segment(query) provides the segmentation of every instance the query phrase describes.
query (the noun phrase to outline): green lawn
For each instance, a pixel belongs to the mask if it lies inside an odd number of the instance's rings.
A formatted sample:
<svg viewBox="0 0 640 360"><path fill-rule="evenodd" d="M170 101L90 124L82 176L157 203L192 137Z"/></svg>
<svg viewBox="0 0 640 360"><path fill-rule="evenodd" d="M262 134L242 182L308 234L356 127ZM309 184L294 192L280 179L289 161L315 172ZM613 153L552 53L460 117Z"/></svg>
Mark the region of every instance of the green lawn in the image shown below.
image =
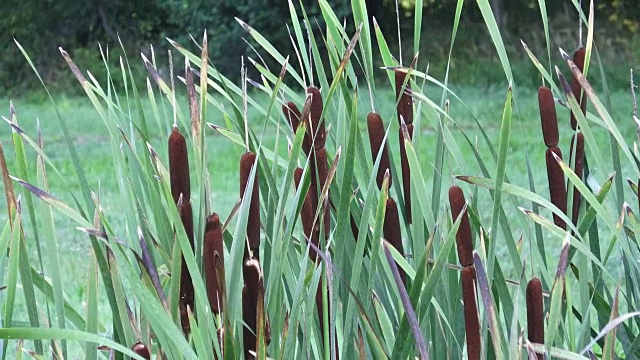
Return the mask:
<svg viewBox="0 0 640 360"><path fill-rule="evenodd" d="M128 215L119 210L118 184L114 181L109 139L105 126L87 98L62 98L57 100L58 110L67 123L93 191L99 191L104 212L118 231ZM482 176L471 149L462 135L461 128L472 142L491 173L495 170L495 162L473 119L477 119L496 148L506 89L498 86L484 88L451 86L464 104L451 100L451 116L460 130L448 120L448 126L472 172L466 175ZM514 107L514 117L507 171L510 182L525 188L529 187L526 163L530 162L535 187L540 194L548 195L543 145L537 106L536 89L517 89ZM61 191L65 181L75 193L79 191L72 164L54 109L50 103L27 103L17 100L15 106L21 128L32 138L37 138L36 124L39 119L45 152L61 173L61 178L48 168L51 194L68 203L73 203L72 194ZM245 149L210 129L206 129L213 207L225 220L239 197L238 180L238 161ZM74 223L54 211L56 230L58 236L65 291L74 306L81 304L85 298L86 278L90 248L86 235L76 230ZM430 189L434 174L429 172L433 167L436 120L436 112L424 103L420 105L419 130L416 134L417 151ZM635 139L635 126L630 116L631 100L626 88L612 92L613 114L620 130L629 144ZM249 123L266 148L273 149L277 135L291 137L291 131L281 115L279 128L270 123L265 124L262 117L250 112ZM390 137L392 149L397 145L397 128L392 91L377 89L376 107L386 124L393 122ZM165 99L161 116L164 120L163 129L156 129L150 143L166 163L166 141L172 122L172 114ZM570 132L568 110L558 107L562 150L568 155ZM445 159L444 187L455 183L452 176L462 174L456 160L448 153ZM367 140L365 117L371 106L368 95L361 93L359 106L360 112L361 135ZM14 167L9 127L6 123L0 137L8 158L10 171ZM218 110L211 106L207 113L207 121L222 126L224 122ZM607 133L602 131L597 136L601 148L608 154L609 142ZM610 169L592 169L599 183L603 183ZM432 86L427 91L428 97L438 103L441 95L440 90ZM487 191L479 190L478 203L492 206ZM150 100L143 100L142 106L147 118L153 118ZM527 238L534 229L530 221L519 228L530 232L513 234ZM8 118L9 101L4 100L0 102L0 114ZM3 200L0 204L0 221L6 221L6 205ZM547 247L548 256L556 256L560 243ZM446 188L443 187L441 205L447 215ZM110 314L104 301L101 312L101 319L106 320ZM484 224L489 224L491 210L482 214ZM506 206L508 215L515 215L516 207ZM281 145L279 153L285 156L287 149ZM25 190L16 184L17 193L24 194ZM30 159L35 160L35 151L29 151ZM328 145L330 154L334 154L336 149ZM506 253L506 249L499 247L499 255ZM270 100L265 96L257 95L257 99ZM186 112L187 107L185 99L181 105ZM472 193L473 187L462 185ZM36 254L32 251L32 260L36 261ZM545 209L542 215L551 216ZM334 137L337 129L330 129ZM28 233L26 239L34 239ZM31 231L28 224L25 231ZM36 166L33 160L29 165Z"/></svg>

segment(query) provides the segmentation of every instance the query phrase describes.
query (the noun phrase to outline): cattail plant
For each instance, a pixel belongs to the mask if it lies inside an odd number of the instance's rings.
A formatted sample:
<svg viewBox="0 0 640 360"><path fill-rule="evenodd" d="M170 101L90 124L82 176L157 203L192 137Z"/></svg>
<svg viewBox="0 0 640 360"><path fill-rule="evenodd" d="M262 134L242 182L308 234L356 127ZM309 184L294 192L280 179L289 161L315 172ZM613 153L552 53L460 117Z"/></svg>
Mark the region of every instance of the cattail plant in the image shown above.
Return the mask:
<svg viewBox="0 0 640 360"><path fill-rule="evenodd" d="M384 125L380 115L374 112L370 112L367 117L367 124L371 150L372 156L374 162L381 150L382 151L376 178L378 188L381 189L386 171L390 170L390 163L387 144L384 142L385 132ZM391 185L391 178L389 178L389 188Z"/></svg>
<svg viewBox="0 0 640 360"><path fill-rule="evenodd" d="M214 213L207 218L205 228L203 251L203 264L205 271L205 275L208 299L212 313L218 314L221 309L220 286L218 282L218 276L215 264L215 259L216 255L224 265L223 239L220 221L218 214Z"/></svg>
<svg viewBox="0 0 640 360"><path fill-rule="evenodd" d="M402 241L401 230L398 209L396 203L392 198L388 198L386 204L386 209L383 226L383 234L385 238L400 254L404 255L404 249ZM406 273L400 266L398 269L403 283L406 288Z"/></svg>
<svg viewBox="0 0 640 360"><path fill-rule="evenodd" d="M312 243L317 247L319 246L319 225L314 223L314 211L312 203L312 195L309 190L306 195L301 209L300 216L303 228L303 233L306 239ZM300 185L302 180L303 170L302 168L297 168L294 172L294 182L296 190L300 189ZM309 254L310 258L315 262L317 255L316 250L312 247Z"/></svg>
<svg viewBox="0 0 640 360"><path fill-rule="evenodd" d="M245 358L253 358L250 352L256 352L258 339L255 335L259 333L257 328L259 312L258 311L260 297L264 302L264 288L263 277L259 262L256 258L251 258L246 260L243 267L244 285L242 292L242 307L243 319L246 325L243 331L243 335ZM269 321L266 319L263 331L265 343L268 345L270 341ZM264 303L260 306L264 309Z"/></svg>
<svg viewBox="0 0 640 360"><path fill-rule="evenodd" d="M563 171L562 170L558 162L554 159L554 154L560 159L562 159L562 151L557 147L551 147L546 150L546 162L548 179L551 202L566 215L567 211L567 197ZM554 222L556 225L564 230L566 229L566 223L558 215L554 214Z"/></svg>
<svg viewBox="0 0 640 360"><path fill-rule="evenodd" d="M137 343L133 345L132 350L134 353L140 356L145 359L149 360L151 359L151 355L149 350L146 345L140 342L137 342Z"/></svg>
<svg viewBox="0 0 640 360"><path fill-rule="evenodd" d="M245 248L245 259L249 258L249 251L253 252L253 257L258 259L259 255L260 235L260 220L259 185L259 180L257 168L256 169L252 190L251 203L250 201L246 236L248 240L248 248ZM246 189L251 171L254 164L257 166L256 158L256 154L252 152L247 152L242 155L240 162L240 192L242 197L244 197L246 193Z"/></svg>
<svg viewBox="0 0 640 360"><path fill-rule="evenodd" d="M584 171L584 159L585 155L584 150L584 135L580 132L578 132L573 135L570 147L571 151L570 164L572 159L576 159L574 161L574 172L578 178L582 180ZM573 191L572 206L572 224L577 225L581 196L581 195L578 189L574 187Z"/></svg>
<svg viewBox="0 0 640 360"><path fill-rule="evenodd" d="M193 217L190 199L189 165L187 148L185 139L176 127L174 127L168 141L169 166L171 191L173 199L178 207L179 212L183 226L192 250L194 245ZM190 332L190 326L188 316L188 309L194 312L194 290L191 275L189 272L183 255L181 259L181 275L179 295L180 294L179 304L182 329L186 335Z"/></svg>
<svg viewBox="0 0 640 360"><path fill-rule="evenodd" d="M528 327L528 337L529 341L540 344L544 344L544 320L543 305L542 286L540 280L537 278L532 278L527 285L526 294L527 317ZM537 359L542 360L543 358L543 354L537 354Z"/></svg>
<svg viewBox="0 0 640 360"><path fill-rule="evenodd" d="M452 186L449 190L449 197L452 219L454 222L460 217L460 222L456 237L457 250L460 264L462 265L461 279L465 322L468 359L479 360L481 352L480 332L480 328L477 308L475 286L476 280L475 268L473 266L473 251L472 234L467 211L465 208L465 201L464 194L461 188L457 186Z"/></svg>
<svg viewBox="0 0 640 360"><path fill-rule="evenodd" d="M586 94L582 94L582 88L577 78L573 75L571 86L572 92L576 100L579 104L583 115L587 114L586 113L586 107L587 105ZM585 71L584 70L585 57L586 53L585 48L581 46L574 53L573 57L573 61L581 72ZM575 130L577 129L577 122L573 112L570 119L572 129Z"/></svg>
<svg viewBox="0 0 640 360"><path fill-rule="evenodd" d="M546 154L546 162L548 179L551 202L563 212L566 214L566 189L564 183L564 176L559 164L554 160L553 153L555 153L561 160L562 154L560 150L557 146L559 142L559 137L557 117L554 100L551 89L545 86L541 86L538 91L538 99L540 116L544 143L547 147ZM566 224L557 214L553 215L555 225L566 230Z"/></svg>
<svg viewBox="0 0 640 360"><path fill-rule="evenodd" d="M410 184L410 168L406 152L404 135L402 130L403 124L405 124L410 142L413 137L413 102L411 96L406 93L410 88L409 81L405 84L407 74L402 72L395 72L395 79L397 106L397 113L400 126L399 133L399 139L401 166L402 174L403 192L405 207L408 223L412 223Z"/></svg>

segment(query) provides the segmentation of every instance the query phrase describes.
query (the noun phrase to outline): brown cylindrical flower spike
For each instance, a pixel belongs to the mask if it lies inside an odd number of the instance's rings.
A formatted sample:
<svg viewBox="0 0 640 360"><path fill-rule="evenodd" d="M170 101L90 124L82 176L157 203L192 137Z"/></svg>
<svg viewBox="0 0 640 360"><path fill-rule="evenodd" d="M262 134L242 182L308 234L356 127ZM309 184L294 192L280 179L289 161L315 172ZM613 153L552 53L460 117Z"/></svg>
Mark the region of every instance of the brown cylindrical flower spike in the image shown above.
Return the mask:
<svg viewBox="0 0 640 360"><path fill-rule="evenodd" d="M564 176L562 169L553 156L554 153L558 158L562 159L562 153L560 149L556 147L553 147L546 150L546 162L551 202L563 212L566 214L567 210L567 197ZM554 223L565 231L566 225L560 217L554 214Z"/></svg>
<svg viewBox="0 0 640 360"><path fill-rule="evenodd" d="M571 141L571 152L570 162L573 157L574 145L575 143L575 153L574 172L582 181L584 169L584 137L582 133L578 132L579 133L574 134ZM572 224L577 225L581 196L581 195L578 189L574 187L572 202Z"/></svg>
<svg viewBox="0 0 640 360"><path fill-rule="evenodd" d="M388 198L386 204L386 209L383 227L383 234L385 238L400 254L404 255L404 250L402 240L400 223L398 209L396 204L393 198ZM398 270L404 286L406 287L406 273L402 268L398 266Z"/></svg>
<svg viewBox="0 0 640 360"><path fill-rule="evenodd" d="M462 269L461 276L463 301L466 333L467 352L469 360L480 360L481 351L480 330L475 291L475 282L476 276L474 266L467 266Z"/></svg>
<svg viewBox="0 0 640 360"><path fill-rule="evenodd" d="M581 95L582 88L579 82L575 76L572 79L571 87L573 94L577 102L579 102L582 113L586 115L586 94ZM584 68L585 58L586 52L584 47L579 47L575 52L573 57L573 61L580 71L583 72ZM574 131L577 127L577 122L575 117L573 113L571 115L571 126Z"/></svg>
<svg viewBox="0 0 640 360"><path fill-rule="evenodd" d="M473 264L473 250L472 233L467 210L463 211L465 204L464 194L461 188L457 186L452 186L449 190L449 197L452 220L455 222L459 216L462 216L456 236L456 242L459 261L462 266L469 266Z"/></svg>
<svg viewBox="0 0 640 360"><path fill-rule="evenodd" d="M540 117L541 119L542 131L545 144L548 148L551 147L557 146L559 142L559 136L557 118L553 95L550 88L545 86L541 86L538 91L538 98Z"/></svg>
<svg viewBox="0 0 640 360"><path fill-rule="evenodd" d="M540 344L544 344L544 324L543 301L542 288L540 280L537 278L532 278L527 285L526 294L527 315L528 329L528 337L529 341ZM538 359L543 360L543 354L537 354Z"/></svg>
<svg viewBox="0 0 640 360"><path fill-rule="evenodd" d="M384 142L385 130L383 122L379 114L374 112L370 112L367 117L367 123L372 156L374 163L381 150L382 152L376 178L378 188L381 189L383 183L385 172L390 169L390 163L387 145ZM388 181L392 181L390 177ZM392 186L390 182L388 186Z"/></svg>
<svg viewBox="0 0 640 360"><path fill-rule="evenodd" d="M324 148L326 140L325 127L324 121L321 118L323 110L322 97L318 87L312 86L307 89L307 94L309 95L310 107L309 119L304 119L304 121L310 121L307 125L307 131L312 137L312 143L314 148Z"/></svg>
<svg viewBox="0 0 640 360"><path fill-rule="evenodd" d="M406 124L410 142L413 137L413 102L411 96L407 94L407 90L410 90L410 85L408 80L403 91L403 87L407 74L400 72L395 72L396 98L398 102L397 109L398 120L401 127L403 122ZM403 133L401 128L399 132L400 155L402 174L403 192L405 207L408 223L412 223L410 186L410 169L405 146Z"/></svg>
<svg viewBox="0 0 640 360"><path fill-rule="evenodd" d="M251 358L250 351L256 351L257 315L257 309L258 295L259 291L264 292L264 285L262 279L262 274L259 262L257 259L252 258L245 261L243 269L243 273L245 285L242 291L242 299L243 319L246 325L243 330L243 338L245 354L246 358ZM269 342L269 331L265 328L265 340L268 345ZM268 320L266 320L264 325L268 328Z"/></svg>
<svg viewBox="0 0 640 360"><path fill-rule="evenodd" d="M291 102L287 102L287 103L282 105L282 110L287 120L291 126L294 134L297 129L300 122L301 113L295 103Z"/></svg>
<svg viewBox="0 0 640 360"><path fill-rule="evenodd" d="M190 200L190 192L189 169L188 153L185 138L179 131L177 127L174 127L168 141L169 167L171 191L174 202L177 204L181 193L183 197L183 203L188 203Z"/></svg>
<svg viewBox="0 0 640 360"><path fill-rule="evenodd" d="M203 260L205 271L207 293L209 302L212 312L218 314L221 309L220 287L218 281L216 268L214 262L216 252L224 265L223 234L222 236L221 226L218 214L214 213L207 218L206 222L204 238Z"/></svg>
<svg viewBox="0 0 640 360"><path fill-rule="evenodd" d="M140 342L137 342L137 343L133 345L132 350L134 353L140 356L145 359L149 360L151 359L151 355L149 350L146 345Z"/></svg>
<svg viewBox="0 0 640 360"><path fill-rule="evenodd" d="M312 204L312 195L309 190L306 195L301 210L300 215L303 228L304 236L312 242L316 247L319 246L319 225L313 226L314 216L314 210ZM303 169L297 168L294 173L294 182L297 190L299 189L303 173ZM309 254L310 258L315 261L318 253L311 247Z"/></svg>
<svg viewBox="0 0 640 360"><path fill-rule="evenodd" d="M247 236L249 247L254 253L254 257L258 258L258 251L260 243L260 217L259 178L257 168L256 170L253 185L247 225ZM252 152L247 152L242 155L240 162L240 192L242 197L244 197L251 170L254 164L257 166L256 158L256 154ZM248 248L245 251L245 257L248 257Z"/></svg>
<svg viewBox="0 0 640 360"><path fill-rule="evenodd" d="M191 275L187 267L183 254L181 260L180 302L179 302L182 328L185 333L190 333L190 323L189 323L187 307L193 312L195 312L195 302L194 289ZM181 218L191 249L193 249L194 243L193 221L192 208L190 203L182 203L180 211Z"/></svg>
<svg viewBox="0 0 640 360"><path fill-rule="evenodd" d="M316 184L315 190L318 191L316 206L321 199L323 190L327 181L329 170L326 148L316 148L313 153L314 157L312 160L312 169L314 169L317 174L319 182L317 182L313 177L311 180L312 184ZM325 239L328 238L330 229L330 213L325 205L322 204L321 210L323 213L324 235ZM314 172L311 175L315 177Z"/></svg>

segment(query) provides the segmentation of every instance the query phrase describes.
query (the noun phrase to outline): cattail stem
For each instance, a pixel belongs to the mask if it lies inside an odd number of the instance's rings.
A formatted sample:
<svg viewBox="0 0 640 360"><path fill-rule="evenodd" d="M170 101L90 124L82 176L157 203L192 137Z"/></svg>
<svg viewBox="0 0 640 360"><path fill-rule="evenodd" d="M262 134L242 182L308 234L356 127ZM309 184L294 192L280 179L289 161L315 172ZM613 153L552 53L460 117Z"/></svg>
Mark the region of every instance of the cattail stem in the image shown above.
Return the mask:
<svg viewBox="0 0 640 360"><path fill-rule="evenodd" d="M471 228L467 211L465 208L465 201L464 194L461 188L457 186L452 186L449 190L449 198L452 220L454 222L461 216L462 216L458 230L456 234L456 242L458 255L460 263L463 267L473 265L473 245Z"/></svg>
<svg viewBox="0 0 640 360"><path fill-rule="evenodd" d="M376 178L377 184L379 189L382 189L382 185L384 180L385 171L390 170L390 163L387 145L384 141L385 134L385 130L383 122L379 114L372 112L367 115L367 123L372 156L374 163L379 153L382 151L380 155L380 160ZM390 182L388 186L392 186Z"/></svg>
<svg viewBox="0 0 640 360"><path fill-rule="evenodd" d="M466 266L462 269L461 276L462 289L464 312L467 349L467 355L469 360L480 360L481 354L480 328L477 308L475 287L476 277L475 268L472 266Z"/></svg>
<svg viewBox="0 0 640 360"><path fill-rule="evenodd" d="M208 298L212 313L220 314L222 300L218 280L217 271L215 265L215 258L216 254L224 264L224 260L223 239L219 217L215 212L207 218L204 237L203 262L205 274Z"/></svg>
<svg viewBox="0 0 640 360"><path fill-rule="evenodd" d="M248 218L247 229L248 249L245 249L245 258L248 258L249 250L253 251L253 257L258 258L260 239L260 210L259 187L259 178L257 168L256 168L252 191L251 199ZM243 198L246 194L246 190L251 172L252 167L257 165L256 154L252 152L247 152L242 155L240 162L240 191Z"/></svg>
<svg viewBox="0 0 640 360"><path fill-rule="evenodd" d="M385 238L400 254L404 255L404 249L402 241L401 230L398 209L396 203L392 198L388 198L386 204L386 209L383 227L383 234ZM400 267L398 267L399 273L402 281L406 289L406 272Z"/></svg>
<svg viewBox="0 0 640 360"><path fill-rule="evenodd" d="M567 197L563 171L553 155L554 153L558 158L562 159L562 153L560 149L556 147L552 147L546 150L546 162L550 196L552 203L565 214L567 213ZM564 230L566 229L566 224L558 215L554 214L554 222L556 225Z"/></svg>
<svg viewBox="0 0 640 360"><path fill-rule="evenodd" d="M544 344L544 320L543 305L542 288L540 280L537 278L532 278L527 285L526 294L527 315L528 329L528 337L529 341L540 344ZM537 354L537 359L542 360L543 358L543 354Z"/></svg>

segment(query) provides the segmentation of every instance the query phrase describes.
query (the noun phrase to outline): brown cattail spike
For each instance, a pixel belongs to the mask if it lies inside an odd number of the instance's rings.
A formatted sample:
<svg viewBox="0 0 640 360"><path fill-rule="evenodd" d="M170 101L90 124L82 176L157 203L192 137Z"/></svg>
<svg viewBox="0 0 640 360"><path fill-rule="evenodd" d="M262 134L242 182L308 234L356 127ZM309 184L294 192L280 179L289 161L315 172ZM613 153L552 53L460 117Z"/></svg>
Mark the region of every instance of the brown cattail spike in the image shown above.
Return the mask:
<svg viewBox="0 0 640 360"><path fill-rule="evenodd" d="M137 343L133 345L132 350L134 353L140 356L145 359L149 360L151 359L151 355L149 350L146 345L140 342L137 342Z"/></svg>
<svg viewBox="0 0 640 360"><path fill-rule="evenodd" d="M411 96L407 94L411 89L409 81L405 82L407 74L402 72L395 72L396 100L398 101L397 108L398 120L400 124L402 119L406 125L413 124L413 104Z"/></svg>
<svg viewBox="0 0 640 360"><path fill-rule="evenodd" d="M245 355L247 358L251 358L250 351L256 351L256 338L257 314L258 289L261 283L261 278L262 276L259 262L255 259L251 258L245 261L243 269L244 281L244 287L242 293L242 299L243 319L246 325L243 332L244 336L243 340L244 344Z"/></svg>
<svg viewBox="0 0 640 360"><path fill-rule="evenodd" d="M551 147L557 146L559 142L559 136L557 118L553 95L550 89L545 86L541 86L538 91L538 98L540 117L541 119L542 131L545 144L548 148Z"/></svg>
<svg viewBox="0 0 640 360"><path fill-rule="evenodd" d="M194 289L191 275L187 267L183 253L181 260L180 300L179 302L182 328L185 334L190 332L190 326L187 308L194 313L195 309L195 302ZM193 217L191 204L182 202L180 211L181 219L192 250L194 246Z"/></svg>
<svg viewBox="0 0 640 360"><path fill-rule="evenodd" d="M247 238L249 243L249 247L254 253L254 257L257 258L260 241L260 215L259 182L258 171L256 170L253 185L247 225ZM244 197L246 193L246 189L249 179L252 167L257 164L256 159L256 154L252 152L247 152L242 155L240 162L240 188L241 196ZM247 255L249 251L245 251L245 255Z"/></svg>
<svg viewBox="0 0 640 360"><path fill-rule="evenodd" d="M467 353L469 360L480 360L481 351L480 330L476 299L475 286L476 276L474 266L467 266L462 269L461 276L462 290L464 310L465 324L466 333Z"/></svg>
<svg viewBox="0 0 640 360"><path fill-rule="evenodd" d="M404 135L401 128L399 131L400 152L402 175L402 179L403 191L405 207L408 223L412 224L411 198L410 187L411 182L410 171L410 167L406 151ZM411 142L413 135L414 126L409 124L405 126L410 140Z"/></svg>
<svg viewBox="0 0 640 360"><path fill-rule="evenodd" d="M385 172L390 169L390 162L386 143L383 143L385 134L385 130L383 122L379 114L374 112L370 112L367 117L367 123L372 156L374 163L380 151L382 151L376 178L377 184L380 190L382 188ZM390 182L388 186L392 186Z"/></svg>
<svg viewBox="0 0 640 360"><path fill-rule="evenodd" d="M473 264L473 249L472 234L468 214L466 209L463 211L465 204L464 194L461 188L457 186L452 186L449 190L449 199L451 211L452 221L456 221L458 217L462 216L456 237L457 250L460 264L463 266L469 266Z"/></svg>
<svg viewBox="0 0 640 360"><path fill-rule="evenodd" d="M413 102L411 96L407 94L410 89L410 84L407 78L407 74L402 72L395 72L395 83L397 106L397 110L398 122L402 128L402 123L406 124L410 142L413 137ZM403 192L405 207L408 223L412 223L410 191L410 170L405 147L402 129L399 132L400 151L403 187Z"/></svg>
<svg viewBox="0 0 640 360"><path fill-rule="evenodd" d="M218 314L221 310L220 306L222 301L220 291L220 287L218 281L216 268L214 263L216 252L223 263L224 262L223 239L219 217L215 212L207 218L204 237L203 261L205 270L207 293L212 312Z"/></svg>
<svg viewBox="0 0 640 360"><path fill-rule="evenodd" d="M583 115L586 114L586 94L581 95L582 88L577 78L574 76L571 84L572 92L575 98L579 103ZM575 52L573 57L573 61L580 71L583 72L584 68L585 58L586 52L584 47L579 47ZM577 127L577 122L575 117L573 113L571 115L571 126L574 131Z"/></svg>
<svg viewBox="0 0 640 360"><path fill-rule="evenodd" d="M313 226L314 216L314 210L312 204L312 194L308 191L305 197L301 210L300 215L303 228L304 236L312 242L317 248L319 245L319 225ZM294 182L297 189L299 189L302 179L303 169L297 168L294 173ZM315 261L318 253L312 248L310 250L310 258Z"/></svg>
<svg viewBox="0 0 640 360"><path fill-rule="evenodd" d="M578 178L582 180L583 176L584 168L584 159L585 155L584 150L584 137L582 133L578 132L572 137L571 144L571 152L570 163L573 156L574 146L575 144L575 154L574 171ZM577 225L581 196L581 195L578 189L575 186L574 189L572 203L572 224Z"/></svg>
<svg viewBox="0 0 640 360"><path fill-rule="evenodd" d="M386 209L383 227L383 234L385 238L399 253L404 255L404 249L402 241L401 230L398 209L396 203L392 198L388 198L386 204ZM406 288L406 272L400 267L398 267L399 272L403 283Z"/></svg>
<svg viewBox="0 0 640 360"><path fill-rule="evenodd" d="M313 155L315 155L314 159L312 159L312 166L316 169L317 175L319 181L316 186L316 191L318 191L318 202L316 202L316 207L321 199L322 193L328 178L329 169L328 164L327 153L325 148L315 148ZM329 233L330 229L330 213L327 208L324 204L321 209L323 215L324 233L324 237L328 238ZM316 182L312 177L312 183ZM314 173L311 174L314 176Z"/></svg>
<svg viewBox="0 0 640 360"><path fill-rule="evenodd" d="M544 344L544 324L543 303L542 288L540 280L537 278L532 278L527 285L526 294L527 315L528 329L528 337L529 341L540 344ZM538 359L543 359L543 355L538 353Z"/></svg>
<svg viewBox="0 0 640 360"><path fill-rule="evenodd" d="M185 138L180 133L176 127L174 127L168 141L169 167L171 191L174 202L177 204L181 193L184 201L183 202L188 203L190 200L190 192L189 169L188 153Z"/></svg>
<svg viewBox="0 0 640 360"><path fill-rule="evenodd" d="M287 103L282 105L282 110L287 120L291 126L294 134L297 129L300 122L301 113L295 103L291 102L287 102Z"/></svg>
<svg viewBox="0 0 640 360"><path fill-rule="evenodd" d="M553 155L554 153L558 158L562 159L562 153L560 149L556 147L553 147L546 150L546 161L550 195L551 201L556 207L566 214L567 210L567 197L563 171ZM554 214L554 223L565 231L566 226L565 222L558 216Z"/></svg>
<svg viewBox="0 0 640 360"><path fill-rule="evenodd" d="M317 149L320 148L324 148L326 140L325 127L324 121L321 118L323 112L322 95L317 87L312 86L307 89L307 93L309 97L310 105L309 119L305 119L305 121L309 121L307 131L311 134L313 147Z"/></svg>

